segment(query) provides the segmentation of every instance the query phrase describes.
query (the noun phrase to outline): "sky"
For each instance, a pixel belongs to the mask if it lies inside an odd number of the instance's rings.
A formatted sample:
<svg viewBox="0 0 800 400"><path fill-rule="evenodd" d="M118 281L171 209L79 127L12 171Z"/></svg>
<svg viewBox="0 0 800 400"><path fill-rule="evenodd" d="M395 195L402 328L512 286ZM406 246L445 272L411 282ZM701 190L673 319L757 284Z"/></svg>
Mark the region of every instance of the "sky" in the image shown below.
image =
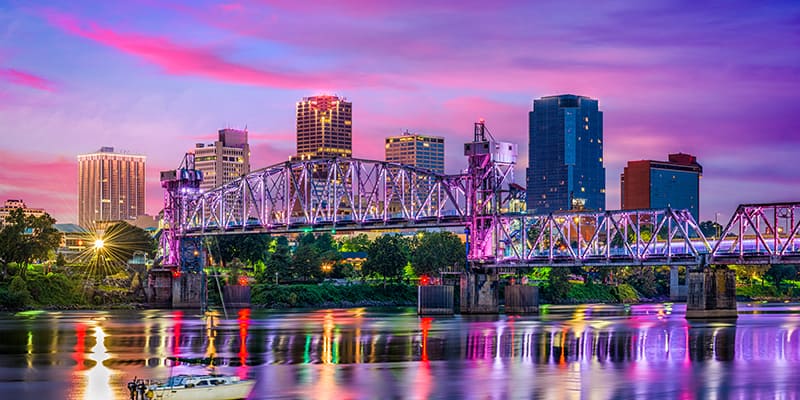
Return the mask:
<svg viewBox="0 0 800 400"><path fill-rule="evenodd" d="M461 144L471 139L472 124L482 117L495 138L520 144L516 181L524 186L528 141L528 114L536 97L568 93L597 98L604 113L604 147L608 209L619 209L619 176L628 160L665 160L670 152L692 153L704 167L700 205L701 220L728 220L738 204L800 200L800 1L540 1L410 0L385 2L352 0L211 2L207 1L42 1L0 0L0 200L22 198L29 207L44 208L60 222L77 221L77 154L93 152L103 146L147 156L146 210L153 216L164 206L158 171L177 168L184 154L198 142L212 142L219 128L248 128L250 135L252 170L285 160L294 153L295 103L303 97L335 93L353 102L353 157L381 160L384 156L383 138L408 130L445 137L448 173L466 167Z"/></svg>

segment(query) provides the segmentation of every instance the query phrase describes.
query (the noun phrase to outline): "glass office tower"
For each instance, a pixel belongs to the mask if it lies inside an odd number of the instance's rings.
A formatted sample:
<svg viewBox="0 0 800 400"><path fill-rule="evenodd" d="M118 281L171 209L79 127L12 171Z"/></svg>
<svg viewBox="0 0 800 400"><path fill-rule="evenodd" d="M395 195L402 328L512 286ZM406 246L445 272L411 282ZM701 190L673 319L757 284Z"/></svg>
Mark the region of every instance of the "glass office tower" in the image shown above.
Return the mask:
<svg viewBox="0 0 800 400"><path fill-rule="evenodd" d="M585 209L599 211L605 210L605 169L603 163L603 114L598 108L598 101L587 97L567 94L568 95L549 96L534 100L533 109L529 114L529 162L526 175L527 181L527 207L530 212L539 214L560 211Z"/></svg>

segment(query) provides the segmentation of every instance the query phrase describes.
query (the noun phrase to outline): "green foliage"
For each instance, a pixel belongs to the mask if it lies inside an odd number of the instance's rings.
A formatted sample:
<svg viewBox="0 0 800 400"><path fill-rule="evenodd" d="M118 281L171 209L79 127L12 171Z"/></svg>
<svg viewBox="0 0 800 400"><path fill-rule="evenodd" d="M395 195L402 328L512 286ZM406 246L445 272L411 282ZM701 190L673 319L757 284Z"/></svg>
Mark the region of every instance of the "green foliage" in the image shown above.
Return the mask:
<svg viewBox="0 0 800 400"><path fill-rule="evenodd" d="M266 260L264 269L256 275L257 280L262 283L270 283L274 282L277 273L280 280L285 280L290 278L290 272L291 252L287 238L280 236L271 243L271 252L268 259Z"/></svg>
<svg viewBox="0 0 800 400"><path fill-rule="evenodd" d="M9 285L7 291L8 295L7 304L11 307L16 308L20 308L24 307L31 302L30 292L28 291L26 281L20 276L15 276Z"/></svg>
<svg viewBox="0 0 800 400"><path fill-rule="evenodd" d="M20 268L20 273L24 276L27 271L27 265L37 259L46 259L49 253L57 248L61 239L61 233L53 227L55 220L47 214L39 216L25 215L22 209L18 208L11 211L0 231L0 263L3 267L3 277L7 276L9 263L17 263Z"/></svg>
<svg viewBox="0 0 800 400"><path fill-rule="evenodd" d="M313 285L268 285L259 284L254 286L251 299L252 303L270 308L299 307L320 307L384 304L413 304L416 300L417 291L415 286L399 284L377 285L363 284L340 286L327 284Z"/></svg>
<svg viewBox="0 0 800 400"><path fill-rule="evenodd" d="M633 272L627 282L644 296L650 298L654 297L658 295L658 290L654 268L650 267L630 267Z"/></svg>
<svg viewBox="0 0 800 400"><path fill-rule="evenodd" d="M224 266L231 262L236 258L248 265L252 266L259 262L266 262L268 258L273 240L269 234L235 234L233 235L220 235L209 239L208 245L211 255L214 259L220 261Z"/></svg>
<svg viewBox="0 0 800 400"><path fill-rule="evenodd" d="M776 264L771 266L765 273L765 277L776 286L780 286L784 280L791 280L796 279L798 275L798 271L796 267L792 265L786 265Z"/></svg>
<svg viewBox="0 0 800 400"><path fill-rule="evenodd" d="M619 300L612 291L610 287L604 285L580 284L572 284L568 293L569 300L579 303L615 303Z"/></svg>
<svg viewBox="0 0 800 400"><path fill-rule="evenodd" d="M570 291L570 284L568 280L569 276L569 272L567 268L557 267L550 270L547 280L547 284L543 287L542 294L544 298L553 303L562 302L567 299Z"/></svg>
<svg viewBox="0 0 800 400"><path fill-rule="evenodd" d="M736 288L736 293L737 297L741 297L755 300L770 299L774 299L780 297L780 296L776 287L771 285L767 286L759 285L749 285L747 286L740 286Z"/></svg>
<svg viewBox="0 0 800 400"><path fill-rule="evenodd" d="M639 296L635 289L631 285L627 284L622 284L610 288L610 292L614 295L617 300L622 303L635 303L639 301Z"/></svg>
<svg viewBox="0 0 800 400"><path fill-rule="evenodd" d="M44 306L68 306L83 303L80 294L80 290L77 283L62 274L48 273L50 274L32 274L27 281L27 287L34 302L39 305Z"/></svg>
<svg viewBox="0 0 800 400"><path fill-rule="evenodd" d="M362 272L367 276L383 277L383 279L397 279L402 276L403 270L408 261L407 246L404 238L399 235L382 235L372 242L367 250L368 258L362 267Z"/></svg>
<svg viewBox="0 0 800 400"><path fill-rule="evenodd" d="M339 252L366 252L370 244L370 240L366 234L360 234L353 236L348 236L340 239L339 244Z"/></svg>
<svg viewBox="0 0 800 400"><path fill-rule="evenodd" d="M315 281L321 277L321 259L315 246L302 241L295 251L290 263L289 268L294 278L306 281Z"/></svg>
<svg viewBox="0 0 800 400"><path fill-rule="evenodd" d="M458 264L463 264L465 256L465 246L457 236L451 232L443 231L438 232L424 232L418 240L411 256L411 263L414 270L417 275L434 274L444 269L448 269Z"/></svg>

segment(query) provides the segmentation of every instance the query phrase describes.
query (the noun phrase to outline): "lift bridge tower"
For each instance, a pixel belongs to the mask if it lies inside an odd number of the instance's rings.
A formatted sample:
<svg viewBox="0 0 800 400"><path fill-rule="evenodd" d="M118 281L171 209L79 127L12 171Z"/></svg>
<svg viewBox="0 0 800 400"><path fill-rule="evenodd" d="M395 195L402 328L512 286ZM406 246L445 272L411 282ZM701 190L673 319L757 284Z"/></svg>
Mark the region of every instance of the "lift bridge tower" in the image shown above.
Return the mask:
<svg viewBox="0 0 800 400"><path fill-rule="evenodd" d="M467 268L461 279L461 313L496 313L499 305L497 294L497 270L484 268L485 263L491 262L495 258L493 242L498 234L497 216L506 210L510 199L510 186L513 182L513 170L518 152L516 144L496 140L486 128L484 119L474 123L474 134L473 141L464 145L464 154L468 160L468 167L466 179L467 211L466 243L467 247Z"/></svg>
<svg viewBox="0 0 800 400"><path fill-rule="evenodd" d="M161 228L161 264L151 270L148 280L148 302L154 305L178 308L200 306L206 290L203 270L205 258L201 238L190 238L182 236L180 221L186 217L180 214L186 209L181 202L191 201L193 195L199 194L199 188L203 178L202 171L195 169L194 154L186 153L178 169L161 172L161 184L165 191L163 224Z"/></svg>

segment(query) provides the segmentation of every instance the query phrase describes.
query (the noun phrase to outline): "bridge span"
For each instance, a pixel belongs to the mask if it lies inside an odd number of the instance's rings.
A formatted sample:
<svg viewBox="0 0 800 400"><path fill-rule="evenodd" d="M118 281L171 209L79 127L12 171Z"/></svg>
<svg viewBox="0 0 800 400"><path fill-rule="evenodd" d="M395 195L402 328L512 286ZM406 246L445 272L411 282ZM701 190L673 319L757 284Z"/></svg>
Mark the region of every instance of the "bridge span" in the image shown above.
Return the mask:
<svg viewBox="0 0 800 400"><path fill-rule="evenodd" d="M524 188L514 183L513 175L517 152L516 145L495 140L481 122L475 124L473 141L464 145L468 168L460 174L445 175L401 164L350 158L335 158L283 162L260 169L214 189L201 192L202 173L195 169L193 155L188 153L179 169L162 172L161 179L165 194L164 218L166 226L160 239L165 268L178 272L202 272L203 254L202 238L215 235L258 233L284 234L307 231L375 231L453 227L465 232L467 248L464 272L496 274L497 269L565 266L687 266L695 268L711 265L749 264L800 264L800 202L740 205L717 237L707 238L688 210L673 209L563 212L542 215L525 212Z"/></svg>

